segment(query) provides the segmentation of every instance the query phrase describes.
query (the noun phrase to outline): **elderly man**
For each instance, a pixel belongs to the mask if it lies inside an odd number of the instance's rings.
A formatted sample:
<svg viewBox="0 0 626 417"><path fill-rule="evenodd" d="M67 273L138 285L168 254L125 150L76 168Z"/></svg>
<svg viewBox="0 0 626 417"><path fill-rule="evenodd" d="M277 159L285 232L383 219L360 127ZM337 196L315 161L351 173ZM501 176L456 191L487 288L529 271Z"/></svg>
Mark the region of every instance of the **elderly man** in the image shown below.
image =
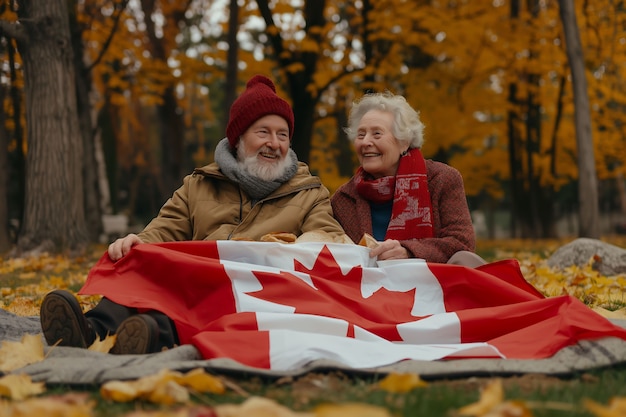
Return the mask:
<svg viewBox="0 0 626 417"><path fill-rule="evenodd" d="M218 144L215 151L215 162L196 170L185 178L182 185L164 205L156 216L139 235L131 234L112 243L107 250L112 261L122 259L136 244L190 240L258 239L272 232L287 232L297 236L310 231L322 231L336 237L344 236L344 231L333 217L328 191L318 177L312 176L306 164L299 162L290 145L294 129L294 116L291 106L276 94L275 85L266 77L258 75L249 80L245 90L232 105L225 137ZM51 345L58 342L64 346L87 347L98 337L103 338L108 334L117 334L117 340L111 352L121 354L154 352L178 344L175 322L159 311L140 311L113 302L104 297L94 309L84 314L74 296L67 291L57 290L46 295L41 305L41 324L46 341Z"/></svg>

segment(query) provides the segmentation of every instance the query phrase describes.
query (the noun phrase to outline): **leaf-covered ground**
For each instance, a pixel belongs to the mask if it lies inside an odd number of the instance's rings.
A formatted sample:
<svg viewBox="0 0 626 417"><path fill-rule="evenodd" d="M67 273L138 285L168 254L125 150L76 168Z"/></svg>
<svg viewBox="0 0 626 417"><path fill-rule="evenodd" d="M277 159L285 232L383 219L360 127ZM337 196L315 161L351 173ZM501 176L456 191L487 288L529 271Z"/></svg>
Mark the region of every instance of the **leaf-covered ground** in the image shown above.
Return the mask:
<svg viewBox="0 0 626 417"><path fill-rule="evenodd" d="M626 274L611 276L603 276L593 268L594 259L590 259L586 265L579 267L573 265L564 270L555 270L547 265L548 258L560 247L570 242L570 240L529 241L523 240L509 240L505 241L479 242L478 249L487 259L493 261L498 259L513 258L519 260L524 277L529 282L547 296L553 296L569 294L574 296L606 316L618 318L625 318L626 296L624 290L626 286ZM626 236L614 236L603 240L609 243L626 249Z"/></svg>
<svg viewBox="0 0 626 417"><path fill-rule="evenodd" d="M349 377L340 373L310 374L301 377L267 381L252 377L235 379L194 370L186 374L168 371L134 381L116 381L84 390L48 387L31 381L27 376L10 374L0 378L0 416L45 415L103 416L112 415L129 417L152 416L244 416L248 417L281 416L349 417L354 416L513 416L626 416L626 369L619 368L584 374L570 380L538 375L505 378L473 378L450 381L423 382L418 375L390 375L382 379ZM478 252L489 261L514 257L520 262L525 278L547 296L571 294L608 317L626 318L625 276L602 276L592 268L592 260L583 267L572 266L561 272L547 267L548 256L567 241L509 241L479 242ZM76 293L85 281L89 269L104 253L106 246L97 245L81 258L44 255L36 258L0 259L1 308L22 316L37 316L42 297L50 290L64 288ZM9 372L22 364L44 359L41 337L25 337L21 342L4 342L0 347L0 371ZM100 297L79 297L85 311L95 305ZM606 241L626 248L626 237L615 237ZM106 345L93 348L107 350Z"/></svg>

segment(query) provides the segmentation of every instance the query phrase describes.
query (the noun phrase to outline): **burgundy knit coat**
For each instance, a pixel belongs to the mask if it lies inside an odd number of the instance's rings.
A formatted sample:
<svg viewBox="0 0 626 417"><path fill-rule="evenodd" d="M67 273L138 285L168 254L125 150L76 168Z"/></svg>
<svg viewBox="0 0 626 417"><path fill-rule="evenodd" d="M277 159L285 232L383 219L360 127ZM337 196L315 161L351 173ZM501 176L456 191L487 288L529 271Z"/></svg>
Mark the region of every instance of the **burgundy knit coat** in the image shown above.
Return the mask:
<svg viewBox="0 0 626 417"><path fill-rule="evenodd" d="M475 234L466 198L462 176L458 170L446 164L426 159L426 165L428 185L432 206L432 216L434 231L434 238L428 238L405 240L400 241L401 245L407 249L411 257L424 259L428 262L445 263L455 253L462 250L475 252ZM356 190L354 176L349 181L340 187L332 196L331 200L334 216L342 226L347 234L354 242L358 242L365 233L373 234L371 214L369 202L361 197Z"/></svg>

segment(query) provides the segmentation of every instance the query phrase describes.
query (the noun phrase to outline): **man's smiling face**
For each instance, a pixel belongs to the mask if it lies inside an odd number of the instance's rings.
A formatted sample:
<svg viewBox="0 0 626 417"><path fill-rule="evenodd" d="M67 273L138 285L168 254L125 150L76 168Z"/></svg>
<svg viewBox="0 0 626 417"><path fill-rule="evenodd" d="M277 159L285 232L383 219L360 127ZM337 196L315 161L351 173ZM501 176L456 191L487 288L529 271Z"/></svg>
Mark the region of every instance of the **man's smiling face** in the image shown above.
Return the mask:
<svg viewBox="0 0 626 417"><path fill-rule="evenodd" d="M251 174L259 177L264 180L269 181L280 178L284 173L289 162L286 158L290 143L289 128L286 120L278 115L267 115L259 119L248 128L242 136L237 148L237 153L238 159L243 168Z"/></svg>

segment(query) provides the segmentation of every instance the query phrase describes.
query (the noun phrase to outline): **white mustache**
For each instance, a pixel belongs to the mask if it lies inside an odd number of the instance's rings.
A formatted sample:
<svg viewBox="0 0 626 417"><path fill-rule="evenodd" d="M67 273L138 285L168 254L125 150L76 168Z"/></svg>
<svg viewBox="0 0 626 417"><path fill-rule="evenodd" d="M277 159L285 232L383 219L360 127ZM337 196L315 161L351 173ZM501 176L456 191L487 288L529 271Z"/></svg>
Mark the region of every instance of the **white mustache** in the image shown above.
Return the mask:
<svg viewBox="0 0 626 417"><path fill-rule="evenodd" d="M279 157L281 156L281 152L278 150L273 150L269 148L265 147L263 148L261 148L257 153L257 155L262 154L270 155L272 156Z"/></svg>

